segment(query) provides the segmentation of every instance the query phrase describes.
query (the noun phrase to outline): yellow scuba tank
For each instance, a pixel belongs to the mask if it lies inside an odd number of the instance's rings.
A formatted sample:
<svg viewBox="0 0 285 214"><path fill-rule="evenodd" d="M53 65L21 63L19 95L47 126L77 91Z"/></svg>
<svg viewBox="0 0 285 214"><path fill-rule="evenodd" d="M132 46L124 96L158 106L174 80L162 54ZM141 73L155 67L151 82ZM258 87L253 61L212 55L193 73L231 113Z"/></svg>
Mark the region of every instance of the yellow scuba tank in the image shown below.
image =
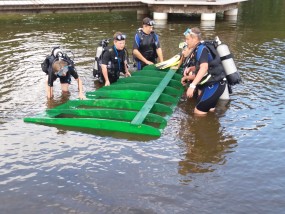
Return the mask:
<svg viewBox="0 0 285 214"><path fill-rule="evenodd" d="M217 35L215 38L215 40L217 44L218 45L216 49L221 60L223 67L225 71L227 80L229 85L233 85L237 84L241 82L241 78L238 71L232 56L227 45L222 43Z"/></svg>

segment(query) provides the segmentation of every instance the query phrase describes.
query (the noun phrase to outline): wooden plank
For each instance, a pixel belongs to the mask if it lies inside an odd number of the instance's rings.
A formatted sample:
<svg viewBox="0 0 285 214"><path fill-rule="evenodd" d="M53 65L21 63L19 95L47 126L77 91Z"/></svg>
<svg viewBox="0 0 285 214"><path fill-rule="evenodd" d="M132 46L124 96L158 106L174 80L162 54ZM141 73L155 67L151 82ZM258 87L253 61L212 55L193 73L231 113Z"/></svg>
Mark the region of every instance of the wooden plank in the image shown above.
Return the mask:
<svg viewBox="0 0 285 214"><path fill-rule="evenodd" d="M24 122L29 122L42 124L49 125L57 125L73 127L86 128L101 130L110 131L114 131L135 134L150 135L159 137L161 134L160 130L156 128L149 125L142 124L138 126L133 125L128 122L101 119L79 118L45 118L41 117L39 118L35 117L33 118L26 118L25 117Z"/></svg>
<svg viewBox="0 0 285 214"><path fill-rule="evenodd" d="M145 103L144 101L127 100L121 99L94 99L90 100L70 100L67 102L52 109L58 110L65 109L96 109L100 108L111 109L116 109L121 110L119 109L130 110L134 110L138 111L142 108ZM160 103L155 103L154 107L152 108L151 113L167 114L171 114L172 113L172 109L168 106Z"/></svg>
<svg viewBox="0 0 285 214"><path fill-rule="evenodd" d="M160 83L152 94L146 102L145 104L132 121L131 124L137 125L142 124L145 118L152 108L170 81L174 75L176 73L172 70L169 70L168 72Z"/></svg>
<svg viewBox="0 0 285 214"><path fill-rule="evenodd" d="M86 96L92 99L82 100L71 100L52 109L47 110L42 114L32 118L25 118L23 121L48 125L55 125L75 127L106 131L113 131L156 136L160 136L162 130L167 124L167 120L171 114L174 108L177 104L183 92L183 87L179 81L175 80L179 78L174 70L162 71L157 72L154 67L152 71L141 71L141 75L131 77L122 79L108 87L101 88L92 92L87 92ZM148 73L150 75L144 75Z"/></svg>

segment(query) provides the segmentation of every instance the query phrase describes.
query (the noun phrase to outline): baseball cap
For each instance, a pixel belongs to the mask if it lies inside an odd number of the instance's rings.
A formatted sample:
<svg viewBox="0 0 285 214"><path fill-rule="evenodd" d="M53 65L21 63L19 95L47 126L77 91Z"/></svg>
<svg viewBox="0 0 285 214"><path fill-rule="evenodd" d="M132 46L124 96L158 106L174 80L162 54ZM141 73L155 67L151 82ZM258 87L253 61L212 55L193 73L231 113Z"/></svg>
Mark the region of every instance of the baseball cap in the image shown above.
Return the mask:
<svg viewBox="0 0 285 214"><path fill-rule="evenodd" d="M149 18L147 17L143 19L143 25L154 26L155 22Z"/></svg>

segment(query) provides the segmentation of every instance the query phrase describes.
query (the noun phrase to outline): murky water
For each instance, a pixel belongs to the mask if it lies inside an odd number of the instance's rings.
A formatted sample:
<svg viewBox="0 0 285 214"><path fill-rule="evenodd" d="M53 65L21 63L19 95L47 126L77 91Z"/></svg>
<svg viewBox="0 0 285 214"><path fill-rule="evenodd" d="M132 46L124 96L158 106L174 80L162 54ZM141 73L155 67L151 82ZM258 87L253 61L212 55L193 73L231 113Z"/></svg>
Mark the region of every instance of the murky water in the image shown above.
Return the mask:
<svg viewBox="0 0 285 214"><path fill-rule="evenodd" d="M45 75L40 68L40 63L53 45L60 45L74 53L78 71L84 82L84 91L91 91L97 88L92 75L92 66L97 44L101 39L111 37L114 32L120 30L128 35L127 48L131 52L132 40L135 30L141 25L134 12L90 14L0 15L0 186L0 213L159 213L283 213L285 209L285 166L285 147L284 143L285 117L284 105L285 101L284 84L285 58L284 1L253 1L242 3L238 21L228 21L219 16L214 27L202 27L205 38L212 39L216 34L229 45L243 79L243 83L234 87L230 102L220 102L216 114L210 114L206 117L194 117L191 111L196 103L183 97L160 139L98 132L90 130L59 128L27 123L23 123L23 118L41 113L46 109L77 98L77 87L75 81L72 82L70 95L61 95L59 83L55 82L55 99L49 103L45 97L44 84ZM167 24L157 26L156 30L160 37L166 59L179 52L178 44L183 38L183 31L189 26L201 26L198 18L171 16Z"/></svg>

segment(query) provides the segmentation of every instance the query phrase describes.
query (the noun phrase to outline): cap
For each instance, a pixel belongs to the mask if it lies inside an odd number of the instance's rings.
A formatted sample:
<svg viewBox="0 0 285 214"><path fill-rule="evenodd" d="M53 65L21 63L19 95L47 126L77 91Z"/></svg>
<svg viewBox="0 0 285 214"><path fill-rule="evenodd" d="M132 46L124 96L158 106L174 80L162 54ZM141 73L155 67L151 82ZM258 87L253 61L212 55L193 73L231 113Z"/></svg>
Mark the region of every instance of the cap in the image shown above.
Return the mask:
<svg viewBox="0 0 285 214"><path fill-rule="evenodd" d="M155 23L154 21L147 17L143 19L143 25L153 26Z"/></svg>

